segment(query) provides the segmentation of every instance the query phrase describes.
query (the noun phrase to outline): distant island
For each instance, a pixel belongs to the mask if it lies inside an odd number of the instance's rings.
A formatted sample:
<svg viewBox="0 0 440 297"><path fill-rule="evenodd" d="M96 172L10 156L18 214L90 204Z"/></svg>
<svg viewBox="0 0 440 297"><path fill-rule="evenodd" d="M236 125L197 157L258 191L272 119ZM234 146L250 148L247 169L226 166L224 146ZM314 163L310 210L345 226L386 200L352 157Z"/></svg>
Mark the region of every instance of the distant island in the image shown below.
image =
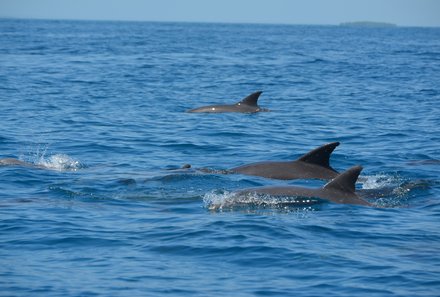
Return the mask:
<svg viewBox="0 0 440 297"><path fill-rule="evenodd" d="M362 21L361 21L356 21L358 22L345 22L340 24L340 26L351 27L361 27L378 28L387 27L385 28L397 27L397 25L395 24L383 22Z"/></svg>

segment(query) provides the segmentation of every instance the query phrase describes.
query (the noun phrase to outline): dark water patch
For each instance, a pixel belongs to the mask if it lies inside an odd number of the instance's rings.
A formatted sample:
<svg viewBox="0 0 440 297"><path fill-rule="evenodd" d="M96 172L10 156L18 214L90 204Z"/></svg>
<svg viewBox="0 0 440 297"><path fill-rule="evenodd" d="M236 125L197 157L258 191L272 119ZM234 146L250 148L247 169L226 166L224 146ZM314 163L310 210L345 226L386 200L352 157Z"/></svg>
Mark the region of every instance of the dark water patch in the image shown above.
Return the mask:
<svg viewBox="0 0 440 297"><path fill-rule="evenodd" d="M430 61L439 61L440 59L440 52L424 51L426 52L418 52L416 55L420 57Z"/></svg>

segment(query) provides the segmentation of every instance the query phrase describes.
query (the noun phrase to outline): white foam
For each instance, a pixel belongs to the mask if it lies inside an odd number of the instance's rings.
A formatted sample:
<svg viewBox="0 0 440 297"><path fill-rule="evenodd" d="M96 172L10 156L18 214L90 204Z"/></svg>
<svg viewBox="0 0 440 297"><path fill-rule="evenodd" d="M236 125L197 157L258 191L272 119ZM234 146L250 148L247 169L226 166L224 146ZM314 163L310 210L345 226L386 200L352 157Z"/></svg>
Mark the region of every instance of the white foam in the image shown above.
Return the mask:
<svg viewBox="0 0 440 297"><path fill-rule="evenodd" d="M234 194L226 191L227 192L219 193L212 192L210 193L206 193L203 198L203 201L205 205L205 207L211 210L220 210L224 207L226 207L232 203L234 198Z"/></svg>

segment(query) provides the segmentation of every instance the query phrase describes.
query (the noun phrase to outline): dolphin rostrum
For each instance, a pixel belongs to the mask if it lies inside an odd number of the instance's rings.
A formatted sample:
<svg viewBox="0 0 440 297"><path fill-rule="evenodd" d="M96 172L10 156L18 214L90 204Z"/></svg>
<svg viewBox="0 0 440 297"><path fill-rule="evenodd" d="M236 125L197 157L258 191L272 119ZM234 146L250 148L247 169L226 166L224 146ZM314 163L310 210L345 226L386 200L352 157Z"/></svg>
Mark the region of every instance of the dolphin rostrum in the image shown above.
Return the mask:
<svg viewBox="0 0 440 297"><path fill-rule="evenodd" d="M296 160L292 161L282 161L274 162L270 161L253 163L233 168L229 170L229 172L242 174L259 176L268 178L285 180L296 179L322 179L329 180L335 178L339 173L329 165L329 159L332 152L340 143L338 142L333 142L321 146L305 154Z"/></svg>
<svg viewBox="0 0 440 297"><path fill-rule="evenodd" d="M253 93L248 96L239 102L235 104L227 105L213 105L201 107L189 110L186 112L197 113L221 113L230 112L251 113L255 113L257 112L270 111L267 109L259 107L257 103L259 97L262 93L262 90L257 92Z"/></svg>
<svg viewBox="0 0 440 297"><path fill-rule="evenodd" d="M308 188L293 186L277 186L253 188L247 189L237 192L237 195L250 195L254 194L259 195L265 195L281 197L318 198L341 204L350 204L371 206L372 205L368 202L359 198L355 192L355 184L359 175L362 170L362 166L355 166L342 173L322 187L320 188Z"/></svg>

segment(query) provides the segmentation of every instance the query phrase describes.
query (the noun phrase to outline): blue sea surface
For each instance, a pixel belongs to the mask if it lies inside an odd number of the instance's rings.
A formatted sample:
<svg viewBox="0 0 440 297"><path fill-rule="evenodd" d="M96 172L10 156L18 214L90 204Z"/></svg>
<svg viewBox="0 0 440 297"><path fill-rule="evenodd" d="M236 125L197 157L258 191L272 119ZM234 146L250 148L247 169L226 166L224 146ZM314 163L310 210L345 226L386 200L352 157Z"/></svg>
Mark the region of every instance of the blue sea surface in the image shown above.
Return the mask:
<svg viewBox="0 0 440 297"><path fill-rule="evenodd" d="M0 158L15 158L30 165L0 166L0 296L440 296L440 28L373 28L325 26L128 22L56 21L0 19ZM338 204L323 201L310 205L290 205L270 197L236 201L233 192L244 188L272 185L298 185L314 188L323 186L326 181L312 180L281 181L236 174L221 174L222 170L249 163L267 160L291 161L324 143L340 141L331 158L331 165L340 172L355 165L363 165L357 191L367 193L374 207ZM254 114L186 114L187 109L213 104L232 104L258 89L263 91L258 104L272 111ZM213 173L202 172L197 168L211 168ZM179 170L183 164L191 164L192 168Z"/></svg>

